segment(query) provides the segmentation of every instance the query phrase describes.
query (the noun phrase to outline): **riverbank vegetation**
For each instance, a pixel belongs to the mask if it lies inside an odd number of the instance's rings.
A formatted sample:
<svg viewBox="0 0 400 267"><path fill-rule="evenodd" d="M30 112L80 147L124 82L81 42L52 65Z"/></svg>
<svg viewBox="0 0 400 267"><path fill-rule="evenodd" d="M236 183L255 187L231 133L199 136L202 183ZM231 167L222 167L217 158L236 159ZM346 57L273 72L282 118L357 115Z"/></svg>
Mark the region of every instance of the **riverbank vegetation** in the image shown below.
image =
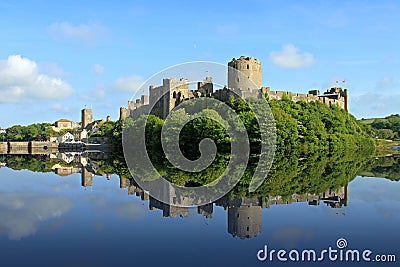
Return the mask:
<svg viewBox="0 0 400 267"><path fill-rule="evenodd" d="M310 154L318 153L346 155L361 151L365 154L373 154L375 147L374 141L351 114L336 106L330 107L318 102L294 102L288 99L270 101L270 106L276 123L276 148L279 153L294 154L301 157L305 157ZM183 154L192 159L199 156L198 146L200 141L205 138L211 138L216 143L219 152L226 153L230 151L230 139L227 132L222 124L217 122L222 120L214 110L201 110L205 114L211 118L198 118L196 114L191 114L187 109L181 112L181 116L192 116L193 118L182 130L179 135L179 142ZM254 114L243 99L232 99L226 103L233 108L243 123L247 131L251 147L251 154L256 156L260 152L261 142L260 128ZM146 142L148 151L158 159L162 158L161 131L165 121L153 115L142 116L135 120L129 118L125 122L125 128L135 127L147 120L146 125ZM121 133L112 129L112 136L118 140L122 140Z"/></svg>
<svg viewBox="0 0 400 267"><path fill-rule="evenodd" d="M51 130L52 124L48 123L37 123L26 126L17 125L10 127L6 129L6 133L1 137L2 141L42 141L49 140L51 134Z"/></svg>
<svg viewBox="0 0 400 267"><path fill-rule="evenodd" d="M369 133L372 137L377 139L392 140L398 140L400 136L400 114L391 115L384 118L366 119L361 119L360 122L363 126L365 131Z"/></svg>

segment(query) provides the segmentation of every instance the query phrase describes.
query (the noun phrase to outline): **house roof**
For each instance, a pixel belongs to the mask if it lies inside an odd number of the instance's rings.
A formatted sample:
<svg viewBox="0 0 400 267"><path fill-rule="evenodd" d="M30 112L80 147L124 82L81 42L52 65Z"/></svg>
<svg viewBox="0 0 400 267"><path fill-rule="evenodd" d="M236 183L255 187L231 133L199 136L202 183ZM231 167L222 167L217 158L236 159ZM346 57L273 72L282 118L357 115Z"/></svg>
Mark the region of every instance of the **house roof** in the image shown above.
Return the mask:
<svg viewBox="0 0 400 267"><path fill-rule="evenodd" d="M61 119L59 120L55 121L57 122L73 122L71 120L65 119Z"/></svg>

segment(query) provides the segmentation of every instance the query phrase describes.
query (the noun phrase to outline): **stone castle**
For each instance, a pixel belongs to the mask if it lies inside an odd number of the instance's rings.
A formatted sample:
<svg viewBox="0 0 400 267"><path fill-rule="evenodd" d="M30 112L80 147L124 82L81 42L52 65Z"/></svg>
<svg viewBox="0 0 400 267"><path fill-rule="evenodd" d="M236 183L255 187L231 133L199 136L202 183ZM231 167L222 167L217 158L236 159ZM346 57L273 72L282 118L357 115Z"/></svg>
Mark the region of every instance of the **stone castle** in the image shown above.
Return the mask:
<svg viewBox="0 0 400 267"><path fill-rule="evenodd" d="M201 97L212 97L221 101L227 101L231 97L252 98L259 98L266 97L270 100L280 100L286 96L293 101L300 101L311 102L318 101L328 105L337 105L347 111L348 109L348 96L347 89L340 87L334 87L321 94L320 90L310 90L307 94L303 94L286 91L274 91L269 87L262 87L262 67L261 63L258 59L244 56L237 59L233 58L228 64L228 85L222 89L214 90L213 77L206 77L203 82L197 82L197 90L189 90L189 80L182 78L179 81L174 78L167 78L163 79L163 84L159 86L151 85L149 88L149 95L143 95L135 101L128 101L128 108L120 107L120 119L137 114L149 113L150 106L152 108L151 113L163 119L165 119L172 109L173 109L183 101L190 99Z"/></svg>

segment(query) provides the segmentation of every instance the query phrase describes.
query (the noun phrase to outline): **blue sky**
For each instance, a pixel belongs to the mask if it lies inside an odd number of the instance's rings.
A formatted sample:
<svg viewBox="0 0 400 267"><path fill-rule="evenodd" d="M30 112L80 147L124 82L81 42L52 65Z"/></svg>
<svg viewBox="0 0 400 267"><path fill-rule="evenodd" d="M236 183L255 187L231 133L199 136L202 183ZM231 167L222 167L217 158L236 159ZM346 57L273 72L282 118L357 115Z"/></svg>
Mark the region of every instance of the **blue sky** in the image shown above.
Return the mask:
<svg viewBox="0 0 400 267"><path fill-rule="evenodd" d="M249 1L117 1L111 2L97 1L0 1L0 127L38 122L52 122L61 118L80 120L80 111L85 105L94 109L94 116L99 119L109 115L114 119L118 119L119 107L126 105L136 88L149 77L163 69L179 63L202 60L226 64L231 58L246 55L260 59L263 65L263 84L277 90L304 92L312 88L324 90L345 78L350 94L350 112L358 118L386 116L392 113L399 113L400 97L400 56L399 52L400 36L400 1Z"/></svg>

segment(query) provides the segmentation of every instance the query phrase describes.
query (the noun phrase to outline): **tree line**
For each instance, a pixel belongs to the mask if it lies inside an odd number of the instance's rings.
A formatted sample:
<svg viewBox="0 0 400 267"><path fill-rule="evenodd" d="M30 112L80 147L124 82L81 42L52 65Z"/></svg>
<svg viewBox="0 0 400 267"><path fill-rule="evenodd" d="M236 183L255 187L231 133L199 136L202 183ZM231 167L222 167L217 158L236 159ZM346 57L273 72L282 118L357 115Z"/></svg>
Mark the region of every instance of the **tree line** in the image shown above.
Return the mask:
<svg viewBox="0 0 400 267"><path fill-rule="evenodd" d="M50 139L52 128L52 124L48 123L39 123L33 124L27 126L15 125L6 129L6 133L0 134L0 140L3 141L45 141Z"/></svg>
<svg viewBox="0 0 400 267"><path fill-rule="evenodd" d="M372 119L367 120L363 119L360 121L363 125L365 131L369 133L372 137L381 139L394 140L400 138L400 114L391 115L384 118L380 118Z"/></svg>

